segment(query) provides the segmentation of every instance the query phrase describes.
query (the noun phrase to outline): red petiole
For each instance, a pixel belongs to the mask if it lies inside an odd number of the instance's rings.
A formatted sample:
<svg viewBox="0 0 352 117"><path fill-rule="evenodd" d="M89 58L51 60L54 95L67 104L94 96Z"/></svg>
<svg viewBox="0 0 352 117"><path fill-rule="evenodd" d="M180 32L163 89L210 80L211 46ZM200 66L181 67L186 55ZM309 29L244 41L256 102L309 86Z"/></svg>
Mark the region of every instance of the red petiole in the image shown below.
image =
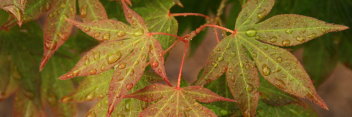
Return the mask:
<svg viewBox="0 0 352 117"><path fill-rule="evenodd" d="M206 19L210 17L208 16L203 14L197 13L169 13L169 16L175 16L173 17L180 16L198 16L206 18Z"/></svg>

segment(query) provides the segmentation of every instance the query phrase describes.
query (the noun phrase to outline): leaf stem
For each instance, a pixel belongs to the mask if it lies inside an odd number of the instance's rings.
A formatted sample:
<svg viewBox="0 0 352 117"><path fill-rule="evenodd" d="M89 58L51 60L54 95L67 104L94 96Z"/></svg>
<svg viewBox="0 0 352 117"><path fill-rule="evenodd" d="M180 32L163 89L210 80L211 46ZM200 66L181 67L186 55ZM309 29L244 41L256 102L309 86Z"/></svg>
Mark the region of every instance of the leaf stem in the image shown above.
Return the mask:
<svg viewBox="0 0 352 117"><path fill-rule="evenodd" d="M187 55L188 48L189 46L188 47L189 43L187 43L189 42L185 43L185 48L184 46L183 54L180 67L179 72L177 85L176 89L180 89L182 74L183 68L186 55Z"/></svg>
<svg viewBox="0 0 352 117"><path fill-rule="evenodd" d="M160 32L152 32L147 34L149 34L149 36L158 35L164 35L174 37L178 39L178 40L182 40L182 37L172 34Z"/></svg>
<svg viewBox="0 0 352 117"><path fill-rule="evenodd" d="M207 19L210 17L208 16L203 14L197 13L169 13L169 16L175 16L173 17L180 16L198 16L203 17Z"/></svg>
<svg viewBox="0 0 352 117"><path fill-rule="evenodd" d="M165 55L167 53L173 48L175 47L177 43L179 43L178 39L177 41L174 42L170 47L165 50L163 54Z"/></svg>

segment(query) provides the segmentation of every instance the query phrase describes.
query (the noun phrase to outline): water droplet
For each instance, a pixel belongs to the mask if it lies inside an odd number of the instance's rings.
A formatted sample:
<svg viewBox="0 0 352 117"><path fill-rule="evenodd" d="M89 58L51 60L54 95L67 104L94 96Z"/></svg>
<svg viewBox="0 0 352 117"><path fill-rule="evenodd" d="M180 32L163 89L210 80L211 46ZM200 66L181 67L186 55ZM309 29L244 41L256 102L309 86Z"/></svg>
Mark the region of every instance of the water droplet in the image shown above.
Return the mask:
<svg viewBox="0 0 352 117"><path fill-rule="evenodd" d="M103 36L103 40L109 40L110 38L110 33L105 33Z"/></svg>
<svg viewBox="0 0 352 117"><path fill-rule="evenodd" d="M50 8L50 4L48 3L46 3L45 8L45 9L47 12Z"/></svg>
<svg viewBox="0 0 352 117"><path fill-rule="evenodd" d="M45 42L45 47L50 50L54 50L56 48L57 44L56 42L47 42L46 44Z"/></svg>
<svg viewBox="0 0 352 117"><path fill-rule="evenodd" d="M80 11L80 14L82 18L85 18L87 15L87 6L86 5L82 7Z"/></svg>
<svg viewBox="0 0 352 117"><path fill-rule="evenodd" d="M294 32L291 30L286 30L287 35L288 34L292 34Z"/></svg>
<svg viewBox="0 0 352 117"><path fill-rule="evenodd" d="M262 71L264 76L266 76L270 75L271 71L269 67L265 64L262 66Z"/></svg>
<svg viewBox="0 0 352 117"><path fill-rule="evenodd" d="M100 52L96 52L94 55L94 59L100 59Z"/></svg>
<svg viewBox="0 0 352 117"><path fill-rule="evenodd" d="M133 34L136 36L141 36L144 32L144 30L143 29L139 29L138 31Z"/></svg>
<svg viewBox="0 0 352 117"><path fill-rule="evenodd" d="M159 63L157 62L153 62L152 65L153 68L155 68L159 66Z"/></svg>
<svg viewBox="0 0 352 117"><path fill-rule="evenodd" d="M122 31L118 32L117 35L118 37L122 37L126 35L126 33Z"/></svg>
<svg viewBox="0 0 352 117"><path fill-rule="evenodd" d="M83 30L84 32L88 32L92 29L91 28L87 26L86 27L85 26Z"/></svg>
<svg viewBox="0 0 352 117"><path fill-rule="evenodd" d="M100 37L100 33L98 32L94 34L94 38L99 38Z"/></svg>
<svg viewBox="0 0 352 117"><path fill-rule="evenodd" d="M224 60L224 57L218 57L217 60L220 61Z"/></svg>
<svg viewBox="0 0 352 117"><path fill-rule="evenodd" d="M126 68L126 64L125 63L121 63L118 67L119 69L123 69Z"/></svg>
<svg viewBox="0 0 352 117"><path fill-rule="evenodd" d="M262 19L264 16L265 15L259 14L256 16L260 19Z"/></svg>
<svg viewBox="0 0 352 117"><path fill-rule="evenodd" d="M117 52L117 53L108 57L108 63L111 64L112 64L118 61L121 57L121 53L119 52Z"/></svg>
<svg viewBox="0 0 352 117"><path fill-rule="evenodd" d="M307 37L310 38L315 38L316 36L315 32L314 34L313 32L312 34Z"/></svg>
<svg viewBox="0 0 352 117"><path fill-rule="evenodd" d="M297 37L296 40L302 42L306 41L305 40L305 38L301 37Z"/></svg>
<svg viewBox="0 0 352 117"><path fill-rule="evenodd" d="M65 8L66 5L65 4L61 4L60 7Z"/></svg>
<svg viewBox="0 0 352 117"><path fill-rule="evenodd" d="M131 83L130 83L126 85L127 90L129 90L133 88L133 84Z"/></svg>
<svg viewBox="0 0 352 117"><path fill-rule="evenodd" d="M93 99L93 95L91 94L90 94L85 98L88 100L92 100Z"/></svg>
<svg viewBox="0 0 352 117"><path fill-rule="evenodd" d="M93 75L97 73L97 70L96 69L92 69L91 71L90 69L90 74Z"/></svg>
<svg viewBox="0 0 352 117"><path fill-rule="evenodd" d="M70 97L64 96L66 97L63 97L61 101L65 103L66 102L68 102L72 100L72 98Z"/></svg>
<svg viewBox="0 0 352 117"><path fill-rule="evenodd" d="M272 37L270 40L271 43L275 43L276 42L278 38L276 37Z"/></svg>
<svg viewBox="0 0 352 117"><path fill-rule="evenodd" d="M288 40L284 40L282 43L283 46L289 46L291 42Z"/></svg>
<svg viewBox="0 0 352 117"><path fill-rule="evenodd" d="M72 76L78 76L80 72L79 70L76 70L72 72Z"/></svg>
<svg viewBox="0 0 352 117"><path fill-rule="evenodd" d="M277 60L280 64L282 62L282 58L280 57L278 57Z"/></svg>
<svg viewBox="0 0 352 117"><path fill-rule="evenodd" d="M255 30L248 30L247 32L246 30L246 35L250 37L253 37L257 35L257 31Z"/></svg>
<svg viewBox="0 0 352 117"><path fill-rule="evenodd" d="M130 110L130 103L126 103L125 105L125 109L128 110Z"/></svg>

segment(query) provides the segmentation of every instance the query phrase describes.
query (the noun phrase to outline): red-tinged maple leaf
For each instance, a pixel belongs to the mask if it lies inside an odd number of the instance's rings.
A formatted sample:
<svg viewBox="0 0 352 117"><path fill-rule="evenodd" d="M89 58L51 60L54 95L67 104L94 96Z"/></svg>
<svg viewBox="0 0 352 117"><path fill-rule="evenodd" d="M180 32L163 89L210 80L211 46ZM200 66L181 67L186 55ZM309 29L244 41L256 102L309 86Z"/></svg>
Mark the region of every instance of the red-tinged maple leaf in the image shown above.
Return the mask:
<svg viewBox="0 0 352 117"><path fill-rule="evenodd" d="M0 0L0 8L12 14L17 20L18 25L21 26L23 21L23 15L24 9L26 5L27 0Z"/></svg>
<svg viewBox="0 0 352 117"><path fill-rule="evenodd" d="M71 23L92 37L103 42L85 54L73 69L68 73L59 78L64 80L79 76L85 76L97 74L113 68L115 71L112 79L110 83L109 93L109 106L108 117L112 112L116 104L122 100L122 96L126 94L137 83L144 72L146 66L150 63L155 72L161 76L166 82L170 84L166 75L164 64L164 57L162 48L159 42L150 35L143 19L123 2L122 3L126 18L130 25L131 26L115 20L103 20L83 23L68 19L67 21ZM149 62L147 61L149 56Z"/></svg>
<svg viewBox="0 0 352 117"><path fill-rule="evenodd" d="M80 13L81 19L82 17L83 22L88 22L101 20L108 19L108 17L107 15L104 7L99 0L78 0L79 7Z"/></svg>
<svg viewBox="0 0 352 117"><path fill-rule="evenodd" d="M327 109L325 102L319 97L307 73L297 59L289 52L283 49L273 46L273 45L286 47L298 45L330 32L345 30L347 27L340 25L331 24L309 17L298 15L288 14L275 16L260 23L257 23L268 14L274 5L275 0L249 0L244 6L237 19L235 33L226 37L215 47L208 60L208 64L205 66L204 71L196 83L198 85L204 85L216 79L226 72L227 82L233 96L238 102L242 111L245 116L255 116L256 109L258 104L258 96L259 78L257 74L257 68L265 79L275 86L284 91L295 96L308 99L325 109Z"/></svg>
<svg viewBox="0 0 352 117"><path fill-rule="evenodd" d="M67 18L72 19L75 17L76 13L76 0L58 0L60 1L56 1L55 5L53 5L53 7L49 12L44 25L44 53L40 66L40 70L42 70L49 59L57 50L68 38L72 31L72 27L74 26L66 21Z"/></svg>
<svg viewBox="0 0 352 117"><path fill-rule="evenodd" d="M229 101L233 102L235 100L228 99L220 96L205 88L197 86L192 86L181 88L177 88L164 85L160 84L153 84L142 89L134 93L124 96L127 98L135 98L147 102L152 102L157 101L156 103L152 104L142 111L139 115L141 117L216 117L216 114L207 108L198 103L197 101L207 103L218 101Z"/></svg>

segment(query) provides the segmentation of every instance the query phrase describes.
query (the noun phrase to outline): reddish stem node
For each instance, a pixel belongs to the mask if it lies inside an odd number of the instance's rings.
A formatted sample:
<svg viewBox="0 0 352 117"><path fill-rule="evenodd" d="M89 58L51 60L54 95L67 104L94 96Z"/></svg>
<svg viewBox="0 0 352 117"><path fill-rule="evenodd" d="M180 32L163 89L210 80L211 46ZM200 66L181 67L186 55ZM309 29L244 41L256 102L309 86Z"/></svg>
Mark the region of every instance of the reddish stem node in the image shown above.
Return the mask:
<svg viewBox="0 0 352 117"><path fill-rule="evenodd" d="M176 89L180 89L182 74L183 68L186 55L187 55L188 48L189 46L188 47L189 43L185 43L185 48L184 46L183 54L180 67L179 72L177 85Z"/></svg>
<svg viewBox="0 0 352 117"><path fill-rule="evenodd" d="M169 16L175 16L173 17L180 16L198 16L203 17L207 19L210 17L208 16L203 14L197 13L169 13Z"/></svg>

